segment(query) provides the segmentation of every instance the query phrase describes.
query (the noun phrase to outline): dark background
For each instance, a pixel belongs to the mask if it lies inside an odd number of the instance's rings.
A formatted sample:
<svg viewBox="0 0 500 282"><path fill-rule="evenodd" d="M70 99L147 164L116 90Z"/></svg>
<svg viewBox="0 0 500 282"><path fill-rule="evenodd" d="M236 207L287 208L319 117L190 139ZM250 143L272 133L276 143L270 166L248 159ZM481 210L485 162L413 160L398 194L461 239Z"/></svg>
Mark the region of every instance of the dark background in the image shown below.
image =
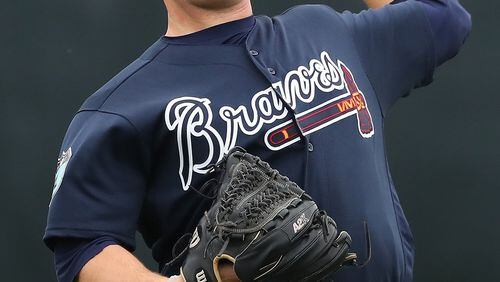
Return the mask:
<svg viewBox="0 0 500 282"><path fill-rule="evenodd" d="M164 32L166 19L162 1L112 0L52 0L48 1L2 1L0 8L0 133L1 240L0 263L2 281L55 281L52 254L41 244L59 147L68 124L84 99L135 58ZM389 157L395 183L415 237L417 250L414 281L500 281L500 187L499 118L500 94L496 87L500 79L499 1L461 0L473 16L473 32L462 53L438 71L435 82L429 87L414 92L410 97L399 102L387 119L386 129ZM310 1L262 1L253 1L256 13L277 14L292 5L303 3L330 3L337 9L359 10L364 6L360 0ZM154 266L140 236L138 254L150 268Z"/></svg>

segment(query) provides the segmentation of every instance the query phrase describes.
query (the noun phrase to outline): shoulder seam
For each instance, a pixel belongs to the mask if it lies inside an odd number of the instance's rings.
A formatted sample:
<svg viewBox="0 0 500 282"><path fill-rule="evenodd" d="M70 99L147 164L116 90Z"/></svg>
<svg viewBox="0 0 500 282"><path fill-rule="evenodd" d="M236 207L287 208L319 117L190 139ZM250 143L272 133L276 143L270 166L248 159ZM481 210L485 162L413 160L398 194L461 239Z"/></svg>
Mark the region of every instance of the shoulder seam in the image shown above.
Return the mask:
<svg viewBox="0 0 500 282"><path fill-rule="evenodd" d="M140 60L146 61L145 62L145 63L132 72L132 73L125 78L112 89L104 100L97 108L97 110L100 110L101 108L107 101L112 94L114 94L117 89L130 78L141 70L154 60L167 46L168 48L168 44L166 44L163 48L158 51L152 58L148 59L144 59L140 57L135 61Z"/></svg>
<svg viewBox="0 0 500 282"><path fill-rule="evenodd" d="M84 109L77 111L76 115L77 114L83 112L98 112L100 113L114 115L120 117L126 121L128 123L141 135L140 132L136 126L125 116L119 113L115 112L108 111L99 109Z"/></svg>
<svg viewBox="0 0 500 282"><path fill-rule="evenodd" d="M289 8L282 13L280 14L283 15L291 11L297 9L295 8L299 8L307 6L312 7L310 6L317 7L325 6L335 11L333 8L328 5L324 4L298 4L300 5L295 5Z"/></svg>

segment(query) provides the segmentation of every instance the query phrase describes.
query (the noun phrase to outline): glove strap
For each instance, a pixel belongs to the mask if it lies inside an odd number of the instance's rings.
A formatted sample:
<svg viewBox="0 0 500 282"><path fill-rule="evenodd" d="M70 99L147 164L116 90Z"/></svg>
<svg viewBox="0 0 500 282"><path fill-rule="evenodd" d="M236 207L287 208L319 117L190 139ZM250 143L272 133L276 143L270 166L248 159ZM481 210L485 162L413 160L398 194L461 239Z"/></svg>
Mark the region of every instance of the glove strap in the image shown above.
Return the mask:
<svg viewBox="0 0 500 282"><path fill-rule="evenodd" d="M161 272L162 275L166 275L179 270L182 264L187 256L188 252L190 239L193 235L190 233L186 233L177 240L172 249L172 255L173 259L165 264L162 269ZM183 249L179 249L183 246L184 245Z"/></svg>

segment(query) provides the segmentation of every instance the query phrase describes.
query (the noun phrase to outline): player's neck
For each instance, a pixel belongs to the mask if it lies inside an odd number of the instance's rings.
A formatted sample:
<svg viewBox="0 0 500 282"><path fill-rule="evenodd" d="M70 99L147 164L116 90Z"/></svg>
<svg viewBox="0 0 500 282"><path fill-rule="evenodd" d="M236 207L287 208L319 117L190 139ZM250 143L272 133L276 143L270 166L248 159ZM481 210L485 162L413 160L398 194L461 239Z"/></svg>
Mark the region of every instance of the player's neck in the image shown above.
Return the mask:
<svg viewBox="0 0 500 282"><path fill-rule="evenodd" d="M253 13L250 1L241 1L241 3L227 9L215 10L207 10L187 4L183 5L172 3L168 7L168 26L166 36L172 37L186 35L192 33L217 25L245 18L251 16Z"/></svg>

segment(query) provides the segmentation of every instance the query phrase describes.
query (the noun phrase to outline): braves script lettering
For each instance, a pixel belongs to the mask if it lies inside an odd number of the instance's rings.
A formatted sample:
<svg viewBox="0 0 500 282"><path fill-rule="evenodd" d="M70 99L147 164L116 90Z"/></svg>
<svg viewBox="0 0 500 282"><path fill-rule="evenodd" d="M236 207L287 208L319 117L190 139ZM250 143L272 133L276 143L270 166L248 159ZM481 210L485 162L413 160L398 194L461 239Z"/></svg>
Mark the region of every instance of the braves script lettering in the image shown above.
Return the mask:
<svg viewBox="0 0 500 282"><path fill-rule="evenodd" d="M210 106L211 102L208 98L190 97L182 97L169 101L165 111L165 121L168 129L176 133L180 160L179 174L184 190L188 189L194 173L202 174L207 172L207 166L220 160L224 154L237 144L237 139L240 132L249 136L257 134L265 124L272 124L277 121L282 120L287 116L288 111L283 102L287 103L292 109L296 109L298 102L309 104L314 100L317 92L328 93L335 91L345 91L349 93L340 96L348 99L337 102L333 108L338 109L336 119L331 119L328 124L312 124L311 133L314 128L318 130L336 121L356 113L355 111L368 111L363 94L358 90L352 90L356 93L350 93L350 84L354 83L352 75L345 65L339 60L335 64L327 52L322 52L319 59L312 59L307 66L301 66L289 72L282 81L275 83L270 87L255 94L250 101L250 107L246 105L233 106L229 105L223 106L218 110L219 117L226 123L226 131L224 135L212 126L213 112ZM280 129L286 137L291 139L274 146L272 140L264 140L269 149L274 150L281 149L296 141L288 133ZM203 138L208 146L204 148L192 148L193 138ZM371 137L373 133L373 127L368 127L368 134L365 128L361 135L364 139ZM203 156L201 162L194 163L194 150L198 150L196 156ZM330 113L321 108L320 113ZM289 124L290 120L284 123ZM371 123L371 118L367 121ZM307 116L315 116L311 114Z"/></svg>

